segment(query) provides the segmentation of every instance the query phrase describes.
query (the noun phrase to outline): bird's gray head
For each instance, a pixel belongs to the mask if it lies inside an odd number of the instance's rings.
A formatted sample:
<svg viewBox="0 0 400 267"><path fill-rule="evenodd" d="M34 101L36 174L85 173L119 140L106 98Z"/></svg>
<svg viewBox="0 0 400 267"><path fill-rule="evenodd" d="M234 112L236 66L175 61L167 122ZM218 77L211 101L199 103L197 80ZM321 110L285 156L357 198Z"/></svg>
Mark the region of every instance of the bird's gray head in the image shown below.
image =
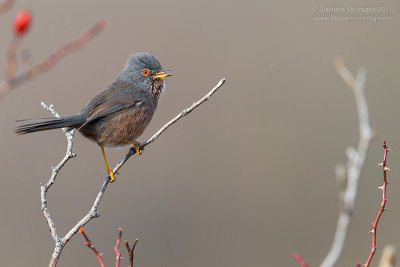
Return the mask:
<svg viewBox="0 0 400 267"><path fill-rule="evenodd" d="M123 70L120 74L118 78L123 81L133 85L137 88L150 91L156 100L158 99L165 89L164 78L172 75L167 71L163 70L162 66L156 58L151 55L147 53L137 53L132 55L128 58L127 62Z"/></svg>

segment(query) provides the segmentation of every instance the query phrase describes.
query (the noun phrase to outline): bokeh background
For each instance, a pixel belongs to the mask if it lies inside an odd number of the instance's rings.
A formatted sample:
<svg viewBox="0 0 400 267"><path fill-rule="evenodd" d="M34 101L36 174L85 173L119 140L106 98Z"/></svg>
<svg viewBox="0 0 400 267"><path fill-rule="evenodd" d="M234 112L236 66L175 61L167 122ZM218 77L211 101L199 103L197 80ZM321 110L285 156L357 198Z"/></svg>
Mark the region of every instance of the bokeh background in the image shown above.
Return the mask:
<svg viewBox="0 0 400 267"><path fill-rule="evenodd" d="M356 145L358 140L357 117L353 95L333 69L333 59L340 54L353 74L361 65L368 69L366 86L372 126L376 133L360 183L358 198L344 253L337 266L354 266L357 260L364 261L370 250L370 223L377 213L380 202L381 169L375 166L382 159L381 139L385 138L393 150L389 155L390 181L387 207L391 210L385 213L379 226L377 261L385 243L400 246L399 224L400 181L399 64L400 60L399 1L230 1L226 0L184 1L20 1L0 18L0 60L4 63L6 49L12 37L12 19L20 8L28 8L33 12L34 23L21 48L31 52L33 63L43 59L56 47L77 37L83 30L102 18L108 21L108 28L86 47L68 56L53 69L12 92L0 104L0 182L0 266L47 266L54 245L40 208L39 184L48 181L50 170L65 155L66 141L60 130L18 137L12 132L18 119L50 116L40 105L40 100L54 105L61 115L75 114L95 95L107 87L121 70L127 57L134 52L144 51L152 53L164 67L174 70L152 122L140 139L144 141L173 116L209 91L224 76L228 81L213 98L169 129L139 157L134 157L121 169L117 182L109 186L100 207L101 217L90 222L85 229L109 267L115 262L114 247L118 227L124 228L123 239L139 239L136 255L136 266L298 266L290 254L297 251L313 266L318 266L330 248L338 212L338 195L333 166L346 161L345 148ZM61 235L65 234L89 209L105 176L105 169L100 150L96 145L76 134L74 151L78 156L66 165L48 194L50 210ZM313 7L376 7L381 5L393 7L392 22L314 22ZM77 234L63 252L58 266L99 266L96 259L84 244L83 237ZM112 166L126 154L126 149L106 151Z"/></svg>

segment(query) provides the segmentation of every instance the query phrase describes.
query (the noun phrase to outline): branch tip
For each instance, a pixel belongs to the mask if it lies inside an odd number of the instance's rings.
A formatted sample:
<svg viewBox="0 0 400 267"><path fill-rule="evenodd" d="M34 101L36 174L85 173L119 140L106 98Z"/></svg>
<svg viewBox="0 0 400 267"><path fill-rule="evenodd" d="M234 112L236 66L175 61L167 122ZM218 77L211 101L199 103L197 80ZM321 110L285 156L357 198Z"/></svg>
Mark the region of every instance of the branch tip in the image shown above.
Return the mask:
<svg viewBox="0 0 400 267"><path fill-rule="evenodd" d="M293 258L303 267L308 267L308 263L303 259L299 253L296 252L292 254Z"/></svg>

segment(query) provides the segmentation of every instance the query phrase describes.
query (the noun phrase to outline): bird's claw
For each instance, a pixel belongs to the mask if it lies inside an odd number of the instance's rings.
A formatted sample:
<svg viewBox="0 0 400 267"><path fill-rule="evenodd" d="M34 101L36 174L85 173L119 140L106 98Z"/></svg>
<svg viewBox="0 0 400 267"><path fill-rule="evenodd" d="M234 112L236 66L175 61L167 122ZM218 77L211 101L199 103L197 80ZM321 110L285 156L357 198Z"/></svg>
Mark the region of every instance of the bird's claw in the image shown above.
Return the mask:
<svg viewBox="0 0 400 267"><path fill-rule="evenodd" d="M144 149L142 148L140 148L140 144L139 143L135 143L134 146L136 150L136 154L139 156L143 153Z"/></svg>
<svg viewBox="0 0 400 267"><path fill-rule="evenodd" d="M115 180L114 173L113 175L113 170L112 170L108 168L107 171L110 176L110 181L112 184Z"/></svg>

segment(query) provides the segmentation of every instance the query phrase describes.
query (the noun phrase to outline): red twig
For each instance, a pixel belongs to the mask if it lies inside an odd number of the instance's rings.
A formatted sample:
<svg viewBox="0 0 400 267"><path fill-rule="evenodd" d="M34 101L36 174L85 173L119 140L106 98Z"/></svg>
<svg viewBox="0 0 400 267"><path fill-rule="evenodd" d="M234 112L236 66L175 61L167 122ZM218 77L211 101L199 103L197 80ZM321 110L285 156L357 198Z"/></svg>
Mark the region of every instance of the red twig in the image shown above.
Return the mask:
<svg viewBox="0 0 400 267"><path fill-rule="evenodd" d="M6 62L4 75L5 79L12 79L14 76L16 71L17 65L16 59L17 55L17 52L22 39L25 35L19 36L15 35L12 40L7 50L6 57Z"/></svg>
<svg viewBox="0 0 400 267"><path fill-rule="evenodd" d="M5 12L11 8L15 1L16 0L4 0L4 1L0 3L0 14Z"/></svg>
<svg viewBox="0 0 400 267"><path fill-rule="evenodd" d="M94 247L91 242L88 238L83 229L84 228L79 228L79 232L82 233L82 234L86 241L84 244L92 250L95 254L101 266L104 267L104 264L100 254Z"/></svg>
<svg viewBox="0 0 400 267"><path fill-rule="evenodd" d="M124 242L127 248L129 256L129 262L130 260L129 267L133 267L134 251L136 246L138 242L138 239L136 239L133 245L132 249L131 249L127 240L124 241L126 242Z"/></svg>
<svg viewBox="0 0 400 267"><path fill-rule="evenodd" d="M106 21L100 21L90 28L81 34L79 38L58 48L47 58L38 64L33 67L28 72L29 77L34 77L38 75L42 72L50 69L60 60L65 56L75 50L79 49L85 45L99 33L104 29L106 25Z"/></svg>
<svg viewBox="0 0 400 267"><path fill-rule="evenodd" d="M102 31L106 26L106 21L100 21L87 30L83 32L79 38L61 46L58 48L45 59L31 68L11 78L0 81L0 100L6 96L12 89L23 84L42 73L49 70L56 64L64 57L74 51L84 46L92 39Z"/></svg>
<svg viewBox="0 0 400 267"><path fill-rule="evenodd" d="M114 266L118 267L120 266L121 254L121 253L119 249L120 243L121 243L122 231L123 231L122 228L119 228L119 234L114 249L116 253L116 265Z"/></svg>
<svg viewBox="0 0 400 267"><path fill-rule="evenodd" d="M385 139L384 141L383 139L382 144L384 149L383 162L377 165L382 166L383 172L383 183L381 187L378 188L382 190L382 196L381 205L377 215L373 223L372 224L372 228L370 232L372 236L372 247L369 255L366 262L363 266L368 267L370 264L375 253L377 248L376 245L376 237L377 227L382 214L384 212L387 199L386 198L386 190L388 182L387 181L387 173L390 169L386 167L387 161L387 153L391 150L387 147Z"/></svg>
<svg viewBox="0 0 400 267"><path fill-rule="evenodd" d="M308 263L302 258L300 254L296 253L293 253L293 258L303 267L309 267Z"/></svg>

